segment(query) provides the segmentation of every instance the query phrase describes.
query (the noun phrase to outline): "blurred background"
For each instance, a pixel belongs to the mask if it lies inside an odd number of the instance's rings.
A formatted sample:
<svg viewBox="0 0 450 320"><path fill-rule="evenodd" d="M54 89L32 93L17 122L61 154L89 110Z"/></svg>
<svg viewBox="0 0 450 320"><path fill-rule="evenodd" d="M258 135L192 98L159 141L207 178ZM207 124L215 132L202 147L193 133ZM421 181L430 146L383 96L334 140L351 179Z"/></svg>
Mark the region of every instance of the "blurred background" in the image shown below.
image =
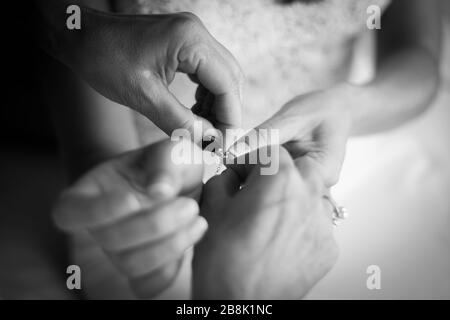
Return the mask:
<svg viewBox="0 0 450 320"><path fill-rule="evenodd" d="M450 1L442 1L446 3L447 16L444 25L444 43L442 57L442 86L438 97L428 112L409 124L388 133L352 139L349 144L341 181L335 191L335 198L347 207L351 217L335 230L341 251L337 265L307 296L312 299L450 299L450 97ZM72 298L65 288L66 252L64 248L65 238L54 229L49 216L51 205L63 186L65 180L49 115L41 95L42 67L49 59L30 43L30 31L21 23L10 23L4 40L10 49L4 51L4 95L0 116L0 297L13 298ZM381 268L381 290L369 290L366 285L367 267L375 264ZM3 12L18 12L12 3Z"/></svg>

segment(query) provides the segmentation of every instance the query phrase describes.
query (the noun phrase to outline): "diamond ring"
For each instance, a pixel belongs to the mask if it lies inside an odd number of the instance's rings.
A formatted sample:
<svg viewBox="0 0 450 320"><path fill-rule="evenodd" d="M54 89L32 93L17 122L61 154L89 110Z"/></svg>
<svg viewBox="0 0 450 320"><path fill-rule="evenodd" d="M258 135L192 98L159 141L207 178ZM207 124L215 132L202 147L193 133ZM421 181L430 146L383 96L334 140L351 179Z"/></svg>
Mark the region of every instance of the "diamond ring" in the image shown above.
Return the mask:
<svg viewBox="0 0 450 320"><path fill-rule="evenodd" d="M333 206L332 219L334 226L338 226L342 220L344 220L348 218L348 213L347 209L343 206L338 205L336 201L330 196L327 195L323 197Z"/></svg>

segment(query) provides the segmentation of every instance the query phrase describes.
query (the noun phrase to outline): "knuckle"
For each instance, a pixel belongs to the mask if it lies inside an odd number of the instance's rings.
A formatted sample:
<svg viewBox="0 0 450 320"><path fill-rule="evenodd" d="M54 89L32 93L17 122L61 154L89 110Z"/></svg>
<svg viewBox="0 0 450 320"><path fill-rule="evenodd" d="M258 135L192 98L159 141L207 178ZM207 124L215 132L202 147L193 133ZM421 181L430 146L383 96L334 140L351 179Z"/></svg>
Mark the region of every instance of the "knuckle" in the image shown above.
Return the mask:
<svg viewBox="0 0 450 320"><path fill-rule="evenodd" d="M180 12L178 15L183 18L187 20L188 21L194 21L196 23L201 23L201 21L199 17L193 13L191 12L185 11L187 12Z"/></svg>
<svg viewBox="0 0 450 320"><path fill-rule="evenodd" d="M187 113L187 117L180 122L178 126L181 129L185 129L192 133L194 133L195 117L193 113L192 112L188 112L190 113Z"/></svg>
<svg viewBox="0 0 450 320"><path fill-rule="evenodd" d="M177 33L182 33L180 34L187 35L192 34L193 31L198 32L204 29L203 24L198 16L190 12L183 12L176 14L174 20L172 21L172 25Z"/></svg>

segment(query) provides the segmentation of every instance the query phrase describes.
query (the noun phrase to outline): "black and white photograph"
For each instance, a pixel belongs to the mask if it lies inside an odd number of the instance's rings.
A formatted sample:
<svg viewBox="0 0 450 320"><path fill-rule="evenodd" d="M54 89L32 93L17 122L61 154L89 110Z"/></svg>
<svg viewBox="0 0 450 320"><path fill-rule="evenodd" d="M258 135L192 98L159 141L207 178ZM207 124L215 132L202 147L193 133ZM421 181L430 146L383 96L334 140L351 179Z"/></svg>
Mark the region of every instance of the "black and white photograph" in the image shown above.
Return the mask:
<svg viewBox="0 0 450 320"><path fill-rule="evenodd" d="M3 9L3 87L5 92L0 115L0 300L159 300L173 301L160 311L168 315L184 317L279 316L278 300L450 300L450 0L26 0L5 2Z"/></svg>

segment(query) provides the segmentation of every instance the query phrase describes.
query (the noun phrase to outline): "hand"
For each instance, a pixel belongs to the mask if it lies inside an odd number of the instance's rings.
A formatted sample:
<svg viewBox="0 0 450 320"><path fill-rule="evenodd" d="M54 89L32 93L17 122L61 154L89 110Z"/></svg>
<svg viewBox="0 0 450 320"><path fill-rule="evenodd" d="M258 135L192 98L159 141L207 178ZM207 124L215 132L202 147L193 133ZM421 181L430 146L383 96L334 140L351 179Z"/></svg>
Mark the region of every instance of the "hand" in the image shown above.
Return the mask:
<svg viewBox="0 0 450 320"><path fill-rule="evenodd" d="M349 101L341 96L349 94L344 85L325 91L320 91L298 96L285 105L272 117L257 127L256 132L260 129L274 129L279 131L279 141L290 153L294 159L305 156L314 160L322 173L327 187L331 187L337 183L344 158L347 140L350 134L352 121L350 108L339 101ZM250 150L255 150L275 141L268 141L261 136L256 143L252 139L248 140ZM232 148L237 146L244 141L245 136L238 140Z"/></svg>
<svg viewBox="0 0 450 320"><path fill-rule="evenodd" d="M260 165L238 165L211 179L204 188L201 211L209 223L209 229L202 241L195 246L193 268L193 293L195 298L202 299L297 299L303 297L315 283L325 275L337 259L337 248L332 233L331 207L323 198L326 189L313 161L307 157L294 162L285 150L281 149L278 175L260 175ZM242 190L239 189L243 177L245 179Z"/></svg>
<svg viewBox="0 0 450 320"><path fill-rule="evenodd" d="M169 286L177 276L185 251L194 245L203 235L207 227L206 221L199 215L198 203L190 197L201 190L203 165L199 164L175 164L171 161L172 151L179 147L200 149L188 141L181 145L165 141L124 155L103 164L89 172L71 187L63 193L54 210L54 219L60 228L67 231L88 231L124 275L129 279L130 285L138 297L151 298Z"/></svg>
<svg viewBox="0 0 450 320"><path fill-rule="evenodd" d="M190 13L181 13L162 15L126 16L90 13L87 17L85 36L82 44L71 61L76 72L80 71L82 75L95 89L108 98L121 104L128 106L146 116L169 135L174 129L183 128L193 130L194 120L203 121L204 132L214 126L220 129L241 125L241 105L243 78L240 67L231 53L215 40L196 16ZM181 104L168 88L169 84L173 81L176 72L186 73L199 85L196 96L197 103L195 109L209 120L198 116Z"/></svg>

